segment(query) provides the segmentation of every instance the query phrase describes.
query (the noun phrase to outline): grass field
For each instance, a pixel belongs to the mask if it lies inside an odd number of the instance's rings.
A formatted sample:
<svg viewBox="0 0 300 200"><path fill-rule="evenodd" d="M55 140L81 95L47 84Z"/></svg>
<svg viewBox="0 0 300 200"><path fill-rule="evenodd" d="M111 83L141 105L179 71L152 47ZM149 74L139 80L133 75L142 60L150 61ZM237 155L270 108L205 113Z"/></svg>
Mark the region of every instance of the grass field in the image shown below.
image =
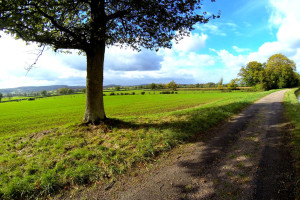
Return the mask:
<svg viewBox="0 0 300 200"><path fill-rule="evenodd" d="M13 134L19 134L39 131L71 123L79 123L83 117L85 106L85 94L79 94L75 95L58 96L40 99L36 99L35 101L27 101L4 103L0 104L1 115L0 116L0 136L10 136ZM222 93L220 92L190 92L183 92L178 94L168 95L159 95L157 91L155 96L152 91L150 96L148 93L144 95L135 95L105 96L104 98L106 114L110 118L146 115L150 114L163 113L180 109L184 109L228 98L233 98L241 96L241 92Z"/></svg>
<svg viewBox="0 0 300 200"><path fill-rule="evenodd" d="M202 92L184 91L183 93L166 95L155 94L114 96L104 96L106 114L111 119L98 126L88 125L79 125L84 113L85 95L60 96L28 101L5 103L0 104L0 198L8 199L15 198L28 198L48 195L59 190L77 185L86 184L97 181L111 181L117 175L128 171L138 163L146 163L163 152L171 149L177 145L193 140L195 137L200 138L202 132L222 121L257 99L271 92L259 92L255 93L241 92Z"/></svg>

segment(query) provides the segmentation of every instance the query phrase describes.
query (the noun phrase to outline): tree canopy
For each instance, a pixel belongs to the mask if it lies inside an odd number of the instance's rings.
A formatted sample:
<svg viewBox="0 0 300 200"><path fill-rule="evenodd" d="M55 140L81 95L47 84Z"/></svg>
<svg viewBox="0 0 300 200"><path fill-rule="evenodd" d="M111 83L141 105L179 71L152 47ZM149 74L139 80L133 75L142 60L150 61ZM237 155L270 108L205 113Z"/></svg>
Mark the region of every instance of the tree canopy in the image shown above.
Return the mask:
<svg viewBox="0 0 300 200"><path fill-rule="evenodd" d="M299 82L299 75L296 71L296 65L293 60L288 59L285 55L281 54L275 54L268 58L267 63L263 64L256 61L249 62L246 67L242 67L238 75L240 76L241 83L247 86L255 86L262 89L270 89L285 88L297 86Z"/></svg>
<svg viewBox="0 0 300 200"><path fill-rule="evenodd" d="M256 61L251 61L253 62L249 62L246 67L242 67L238 75L241 77L241 82L247 85L248 86L254 86L262 81L264 76L264 68L262 64Z"/></svg>
<svg viewBox="0 0 300 200"><path fill-rule="evenodd" d="M296 86L298 82L297 78L298 78L296 71L296 64L291 60L282 54L276 54L271 56L268 60L265 68L268 85L269 88L286 88Z"/></svg>
<svg viewBox="0 0 300 200"><path fill-rule="evenodd" d="M173 41L178 41L184 36L189 35L195 23L206 23L213 18L219 17L219 15L214 15L208 16L206 12L201 10L203 0L125 0L121 1L109 0L8 0L0 0L0 29L28 42L35 42L41 45L46 45L51 46L54 50L61 49L77 49L86 53L87 61L87 79L86 83L87 93L86 108L84 121L88 123L98 123L106 118L103 102L103 67L105 51L105 47L110 45L129 46L135 49L145 48L158 50L160 48L170 48Z"/></svg>
<svg viewBox="0 0 300 200"><path fill-rule="evenodd" d="M162 47L171 47L171 40L178 39L193 29L191 26L198 22L205 23L211 18L219 17L214 15L205 18L206 12L198 14L202 1L198 0L162 0L158 1L148 0L127 0L123 1L107 0L81 0L77 1L61 0L0 0L0 29L13 34L17 37L29 42L35 42L52 46L56 49L79 49L85 51L89 51L98 42L104 40L106 45L129 45L135 48L143 47L152 49L156 49Z"/></svg>

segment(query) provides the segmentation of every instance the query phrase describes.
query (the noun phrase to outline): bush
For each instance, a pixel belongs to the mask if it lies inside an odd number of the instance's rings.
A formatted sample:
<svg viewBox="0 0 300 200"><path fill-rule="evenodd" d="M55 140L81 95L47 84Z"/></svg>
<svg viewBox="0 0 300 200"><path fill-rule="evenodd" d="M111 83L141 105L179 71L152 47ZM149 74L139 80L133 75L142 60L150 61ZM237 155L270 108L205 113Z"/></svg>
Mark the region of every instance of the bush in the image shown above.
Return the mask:
<svg viewBox="0 0 300 200"><path fill-rule="evenodd" d="M172 94L175 92L171 91L174 92L172 93L169 91L163 91L159 93L162 94Z"/></svg>
<svg viewBox="0 0 300 200"><path fill-rule="evenodd" d="M141 95L144 95L145 94L144 90L142 93L141 91Z"/></svg>
<svg viewBox="0 0 300 200"><path fill-rule="evenodd" d="M132 95L135 95L135 92L132 92Z"/></svg>
<svg viewBox="0 0 300 200"><path fill-rule="evenodd" d="M252 87L254 91L265 91L269 88L267 88L267 84L265 83L260 83L262 84L258 84Z"/></svg>
<svg viewBox="0 0 300 200"><path fill-rule="evenodd" d="M111 96L115 95L115 93L113 92L111 92L110 95Z"/></svg>

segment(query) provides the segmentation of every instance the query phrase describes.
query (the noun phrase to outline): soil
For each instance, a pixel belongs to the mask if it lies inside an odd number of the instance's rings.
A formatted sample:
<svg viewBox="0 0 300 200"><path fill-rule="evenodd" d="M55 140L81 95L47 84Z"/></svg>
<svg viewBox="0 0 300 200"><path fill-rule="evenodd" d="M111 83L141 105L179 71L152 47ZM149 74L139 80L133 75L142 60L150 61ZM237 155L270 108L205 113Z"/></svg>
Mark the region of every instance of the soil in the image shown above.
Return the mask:
<svg viewBox="0 0 300 200"><path fill-rule="evenodd" d="M181 146L163 157L151 167L142 167L137 171L123 176L119 178L114 182L105 185L101 184L94 187L86 188L77 192L61 198L68 199L115 199L130 200L189 199L295 199L294 174L294 162L291 153L289 124L284 115L284 109L282 103L283 97L286 90L282 90L271 94L261 99L250 106L239 114L233 117L224 123L206 133L206 137L193 143Z"/></svg>

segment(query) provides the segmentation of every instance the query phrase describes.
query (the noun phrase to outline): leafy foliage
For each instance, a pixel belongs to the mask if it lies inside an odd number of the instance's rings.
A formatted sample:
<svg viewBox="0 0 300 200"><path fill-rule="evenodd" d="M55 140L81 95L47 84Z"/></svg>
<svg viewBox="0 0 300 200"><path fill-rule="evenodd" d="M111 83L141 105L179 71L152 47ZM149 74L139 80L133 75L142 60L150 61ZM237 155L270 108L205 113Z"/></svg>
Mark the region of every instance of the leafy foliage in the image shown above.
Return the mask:
<svg viewBox="0 0 300 200"><path fill-rule="evenodd" d="M169 87L170 89L175 91L178 86L175 82L176 81L172 81L168 83L167 85L168 89Z"/></svg>
<svg viewBox="0 0 300 200"><path fill-rule="evenodd" d="M242 67L238 75L241 77L241 81L244 85L249 86L254 86L255 89L260 90L270 89L285 88L297 86L299 82L299 75L296 71L296 66L294 62L282 54L275 54L269 58L266 64L262 64L256 61L249 62L246 67Z"/></svg>
<svg viewBox="0 0 300 200"><path fill-rule="evenodd" d="M265 72L264 73L264 68L262 64L256 61L251 61L253 62L249 62L246 67L242 67L238 75L241 77L241 82L248 86L255 86L255 85L260 83L263 81Z"/></svg>
<svg viewBox="0 0 300 200"><path fill-rule="evenodd" d="M171 40L178 39L183 35L187 34L189 30L192 30L192 25L198 22L203 23L208 22L210 18L219 17L214 15L210 17L206 17L206 12L199 14L198 10L201 8L201 0L183 1L166 0L156 1L144 0L108 1L88 0L84 1L52 0L33 0L29 1L9 0L0 0L0 30L4 30L9 33L15 34L17 38L21 38L26 41L50 45L57 49L61 48L78 49L86 51L100 41L106 41L106 45L129 45L135 48L142 46L146 48L171 47Z"/></svg>
<svg viewBox="0 0 300 200"><path fill-rule="evenodd" d="M228 85L227 87L229 90L233 90L237 89L238 85L237 83L238 81L237 77L236 79L232 79Z"/></svg>
<svg viewBox="0 0 300 200"><path fill-rule="evenodd" d="M298 82L297 78L296 69L296 64L291 60L282 54L275 54L268 59L265 69L267 78L268 86L270 88L286 88L296 86Z"/></svg>

